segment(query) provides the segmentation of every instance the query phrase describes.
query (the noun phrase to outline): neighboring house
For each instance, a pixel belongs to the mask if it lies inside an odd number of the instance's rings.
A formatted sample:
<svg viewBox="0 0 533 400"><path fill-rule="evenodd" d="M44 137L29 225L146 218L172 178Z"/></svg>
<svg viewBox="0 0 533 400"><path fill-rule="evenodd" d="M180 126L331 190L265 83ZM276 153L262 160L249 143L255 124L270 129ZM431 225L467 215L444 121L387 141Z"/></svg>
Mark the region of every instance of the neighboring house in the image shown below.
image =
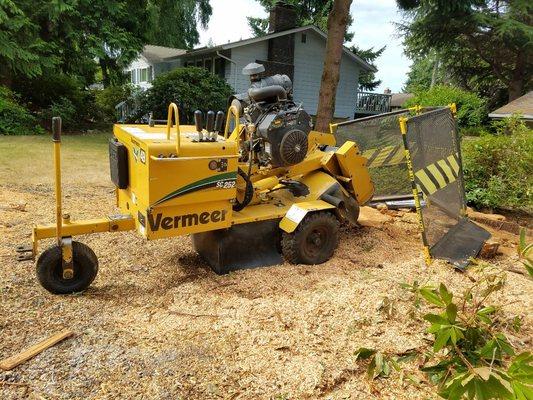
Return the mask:
<svg viewBox="0 0 533 400"><path fill-rule="evenodd" d="M154 77L175 67L177 63L173 61L166 61L166 60L180 55L186 53L186 50L152 45L146 45L138 58L131 63L126 72L129 74L131 83L135 84L143 89L149 88Z"/></svg>
<svg viewBox="0 0 533 400"><path fill-rule="evenodd" d="M160 73L182 66L195 66L202 67L222 77L232 86L236 93L245 92L249 86L249 77L242 75L242 68L250 62L258 62L265 66L265 76L279 73L288 75L293 83L293 91L295 100L303 103L306 110L312 115L316 114L327 39L327 35L315 26L296 27L296 14L292 8L282 5L276 5L271 12L269 24L270 31L267 35L211 47L206 47L187 51L176 49L161 48L176 51L178 54L150 59L149 50L159 46L147 46L141 55L128 70L141 70L140 78L135 80L139 72L131 73L133 83L143 87L149 87L151 82L143 77L148 76L152 79ZM352 118L354 114L359 76L362 71L375 71L375 68L346 48L343 48L340 71L340 78L336 98L335 118Z"/></svg>
<svg viewBox="0 0 533 400"><path fill-rule="evenodd" d="M390 110L393 111L405 108L404 105L406 101L416 96L412 93L391 93Z"/></svg>
<svg viewBox="0 0 533 400"><path fill-rule="evenodd" d="M495 110L489 114L489 118L497 120L512 116L514 114L520 114L522 119L529 127L533 127L533 91L531 91L526 94Z"/></svg>

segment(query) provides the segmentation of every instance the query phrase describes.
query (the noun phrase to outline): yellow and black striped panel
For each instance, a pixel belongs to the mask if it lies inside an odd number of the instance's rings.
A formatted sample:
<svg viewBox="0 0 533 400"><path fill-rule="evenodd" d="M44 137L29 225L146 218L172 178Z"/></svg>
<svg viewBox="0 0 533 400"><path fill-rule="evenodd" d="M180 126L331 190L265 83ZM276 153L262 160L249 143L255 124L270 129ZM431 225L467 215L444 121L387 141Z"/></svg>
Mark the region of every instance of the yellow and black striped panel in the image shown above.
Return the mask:
<svg viewBox="0 0 533 400"><path fill-rule="evenodd" d="M405 162L405 155L404 150L402 145L395 146L386 146L381 148L377 148L369 149L363 152L363 157L367 158L368 162L367 166L371 168L389 165L394 165L399 164Z"/></svg>
<svg viewBox="0 0 533 400"><path fill-rule="evenodd" d="M445 187L449 184L456 181L460 172L460 167L458 155L459 154L456 153L430 164L423 168L416 171L415 174L415 181L419 191L423 192L427 196L428 196Z"/></svg>

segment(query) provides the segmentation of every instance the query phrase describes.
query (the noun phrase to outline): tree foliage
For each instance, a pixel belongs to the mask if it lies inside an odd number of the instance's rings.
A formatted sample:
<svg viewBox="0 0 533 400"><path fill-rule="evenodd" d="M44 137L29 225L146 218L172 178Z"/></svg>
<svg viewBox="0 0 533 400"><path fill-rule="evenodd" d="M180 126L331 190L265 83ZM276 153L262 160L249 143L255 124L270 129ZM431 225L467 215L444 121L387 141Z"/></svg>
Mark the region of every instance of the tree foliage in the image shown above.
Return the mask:
<svg viewBox="0 0 533 400"><path fill-rule="evenodd" d="M192 123L194 111L198 109L204 112L211 110L216 111L221 110L225 111L227 107L227 100L232 93L232 89L225 80L203 68L193 67L179 68L156 77L152 83L152 87L141 94L139 101L141 105L138 117L153 112L156 119L166 119L168 106L172 101L178 105L180 112L180 123Z"/></svg>
<svg viewBox="0 0 533 400"><path fill-rule="evenodd" d="M474 93L468 92L452 86L438 85L429 90L416 92L414 97L408 100L405 105L407 107L416 105L429 106L445 106L454 102L457 107L457 118L459 127L463 128L470 127L474 127L479 125L485 121L487 115L485 101Z"/></svg>
<svg viewBox="0 0 533 400"><path fill-rule="evenodd" d="M198 42L197 22L205 26L212 12L208 0L173 1L169 0L65 0L61 1L49 0L32 1L28 0L9 1L0 1L0 67L0 76L3 82L10 85L14 77L22 79L40 76L46 69L78 77L83 85L93 83L99 66L104 85L119 84L125 80L122 70L139 54L145 44L151 43L189 48Z"/></svg>
<svg viewBox="0 0 533 400"><path fill-rule="evenodd" d="M416 62L436 53L441 66L456 84L484 95L496 93L498 89L505 88L510 100L518 97L531 88L531 79L533 68L531 53L533 42L533 3L528 0L456 0L452 1L430 0L397 0L398 5L406 12L406 22L399 27L404 36L407 53Z"/></svg>
<svg viewBox="0 0 533 400"><path fill-rule="evenodd" d="M327 27L328 15L332 12L334 0L306 0L302 1L296 0L286 0L282 2L295 8L297 19L297 26L315 25L325 32L327 31ZM269 18L248 17L248 22L251 29L255 36L262 36L268 33L269 22ZM269 13L279 0L259 0L259 3L266 9ZM346 31L345 36L345 41L352 41L354 34ZM349 16L347 27L349 27L354 20Z"/></svg>
<svg viewBox="0 0 533 400"><path fill-rule="evenodd" d="M208 0L158 0L155 1L156 11L156 21L151 37L150 43L157 45L181 48L190 49L199 42L199 37L198 26L206 27L212 12L212 8Z"/></svg>
<svg viewBox="0 0 533 400"><path fill-rule="evenodd" d="M375 62L382 54L387 46L384 46L376 50L375 51L373 47L369 49L360 49L358 46L354 45L350 47L350 50L372 66L376 67ZM361 71L359 78L359 90L374 91L382 82L381 80L377 80L375 76L375 72Z"/></svg>

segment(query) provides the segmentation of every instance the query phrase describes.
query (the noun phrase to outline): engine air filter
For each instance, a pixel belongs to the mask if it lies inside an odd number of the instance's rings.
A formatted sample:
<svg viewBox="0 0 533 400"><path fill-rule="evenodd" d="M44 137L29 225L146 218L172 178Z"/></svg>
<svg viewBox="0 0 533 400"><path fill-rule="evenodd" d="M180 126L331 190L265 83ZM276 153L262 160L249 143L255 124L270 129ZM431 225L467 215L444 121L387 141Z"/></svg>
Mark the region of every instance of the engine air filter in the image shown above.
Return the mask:
<svg viewBox="0 0 533 400"><path fill-rule="evenodd" d="M293 129L285 134L281 142L280 147L280 155L285 165L293 165L303 161L307 153L308 147L308 142L307 135L301 130L297 129Z"/></svg>

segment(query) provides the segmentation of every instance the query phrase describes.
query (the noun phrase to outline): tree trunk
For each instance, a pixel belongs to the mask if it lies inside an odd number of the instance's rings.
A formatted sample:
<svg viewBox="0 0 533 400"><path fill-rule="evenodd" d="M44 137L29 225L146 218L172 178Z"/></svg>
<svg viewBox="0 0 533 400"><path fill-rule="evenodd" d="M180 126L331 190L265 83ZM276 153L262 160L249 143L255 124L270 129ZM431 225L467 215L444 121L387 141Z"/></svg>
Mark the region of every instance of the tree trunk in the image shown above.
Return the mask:
<svg viewBox="0 0 533 400"><path fill-rule="evenodd" d="M434 63L432 73L430 88L432 88L436 85L437 75L439 67L439 57L437 53L435 53Z"/></svg>
<svg viewBox="0 0 533 400"><path fill-rule="evenodd" d="M340 74L340 64L342 55L344 36L349 16L349 11L352 0L334 0L332 10L328 18L328 34L323 71L321 83L317 113L317 117L315 129L322 132L329 132L329 123L333 120L336 93ZM351 88L355 90L358 88Z"/></svg>
<svg viewBox="0 0 533 400"><path fill-rule="evenodd" d="M100 57L99 62L102 72L102 81L104 88L106 88L110 86L110 78L107 63L105 59L101 58Z"/></svg>
<svg viewBox="0 0 533 400"><path fill-rule="evenodd" d="M525 80L524 78L526 74L526 59L525 52L519 52L516 59L515 67L508 85L508 90L509 102L510 102L522 96L524 89L525 83L524 85Z"/></svg>
<svg viewBox="0 0 533 400"><path fill-rule="evenodd" d="M6 63L2 63L1 65L0 63L0 85L10 88L12 87L13 80L12 73L10 66Z"/></svg>

